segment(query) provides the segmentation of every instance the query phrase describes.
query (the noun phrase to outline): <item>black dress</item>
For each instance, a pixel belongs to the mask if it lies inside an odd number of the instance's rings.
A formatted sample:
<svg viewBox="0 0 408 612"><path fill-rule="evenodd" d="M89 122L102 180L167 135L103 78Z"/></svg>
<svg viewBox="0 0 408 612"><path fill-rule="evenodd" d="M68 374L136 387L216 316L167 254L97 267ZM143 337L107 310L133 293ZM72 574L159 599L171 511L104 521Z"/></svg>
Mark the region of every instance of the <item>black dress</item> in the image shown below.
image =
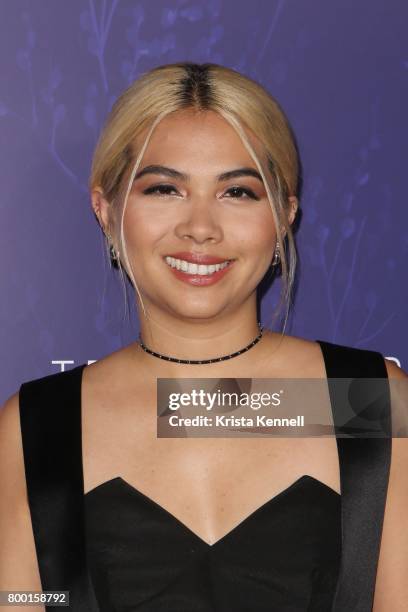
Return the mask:
<svg viewBox="0 0 408 612"><path fill-rule="evenodd" d="M84 364L65 372L26 382L20 387L20 416L29 503L43 591L64 590L70 592L70 611L83 612L371 612L391 457L391 438L353 438L353 424L337 426L341 401L330 379L341 378L382 378L382 402L370 405L370 421L379 421L389 434L390 419L389 390L384 359L380 353L318 341L323 352L336 431L348 437L337 437L342 495L306 473L259 508L214 544L209 545L165 509L118 476L84 494L81 440L81 383ZM56 610L58 606L47 606L47 610Z"/></svg>

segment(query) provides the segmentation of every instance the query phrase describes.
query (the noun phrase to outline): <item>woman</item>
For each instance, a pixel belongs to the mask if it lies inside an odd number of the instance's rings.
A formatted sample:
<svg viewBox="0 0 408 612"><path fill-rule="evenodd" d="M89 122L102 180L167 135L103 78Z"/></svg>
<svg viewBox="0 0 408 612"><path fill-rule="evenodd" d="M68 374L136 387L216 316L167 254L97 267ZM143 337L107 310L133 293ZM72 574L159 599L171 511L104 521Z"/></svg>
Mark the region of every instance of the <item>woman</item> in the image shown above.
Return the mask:
<svg viewBox="0 0 408 612"><path fill-rule="evenodd" d="M270 271L282 270L282 301L287 319L296 262L292 226L297 212L298 161L294 139L281 108L261 86L226 67L185 63L159 67L142 76L116 102L95 150L90 184L93 210L107 239L112 259L136 287L141 340L89 365L26 383L7 402L1 415L2 554L0 578L1 589L70 590L71 610L139 610L143 612L345 610L403 611L408 595L405 577L408 573L406 507L408 496L404 465L408 457L406 440L382 440L354 440L341 443L339 438L157 438L156 383L158 378L247 378L406 377L404 372L377 353L284 335L260 328L257 315L257 288Z"/></svg>

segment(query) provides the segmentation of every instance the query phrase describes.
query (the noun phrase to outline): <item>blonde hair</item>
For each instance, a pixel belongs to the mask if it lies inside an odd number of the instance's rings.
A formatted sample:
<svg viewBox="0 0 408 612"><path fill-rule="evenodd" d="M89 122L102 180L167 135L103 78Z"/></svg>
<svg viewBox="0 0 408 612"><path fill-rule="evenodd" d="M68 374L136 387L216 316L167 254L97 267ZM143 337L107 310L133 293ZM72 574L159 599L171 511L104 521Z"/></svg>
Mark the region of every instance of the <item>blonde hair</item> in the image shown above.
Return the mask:
<svg viewBox="0 0 408 612"><path fill-rule="evenodd" d="M262 176L276 227L278 245L280 249L283 284L279 304L274 316L279 316L282 306L286 305L284 332L289 312L297 259L293 233L288 219L289 197L297 194L298 185L299 163L295 139L284 113L275 99L260 85L251 79L231 69L215 64L195 64L186 62L160 66L142 75L117 99L108 117L99 139L94 153L89 184L90 189L101 188L105 199L116 209L118 201L123 202L118 249L123 258L126 271L138 295L145 313L143 302L134 277L127 253L123 225L126 206L133 181L153 131L163 117L180 110L191 109L217 112L236 130ZM258 158L245 132L246 127L263 143L265 159ZM143 144L138 151L134 151L134 142L147 128L148 132ZM282 229L289 245L286 249ZM123 280L122 266L119 259L119 266Z"/></svg>

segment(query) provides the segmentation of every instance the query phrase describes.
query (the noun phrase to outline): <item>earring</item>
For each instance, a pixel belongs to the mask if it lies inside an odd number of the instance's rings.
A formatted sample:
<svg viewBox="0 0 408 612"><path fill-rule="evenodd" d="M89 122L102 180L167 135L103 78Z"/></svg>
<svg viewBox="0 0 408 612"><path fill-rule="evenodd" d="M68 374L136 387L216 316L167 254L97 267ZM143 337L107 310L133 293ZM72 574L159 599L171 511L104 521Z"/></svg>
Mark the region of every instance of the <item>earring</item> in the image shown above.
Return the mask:
<svg viewBox="0 0 408 612"><path fill-rule="evenodd" d="M105 233L109 243L109 251L110 259L113 264L117 264L119 261L119 254L115 249L112 241L112 237L109 233Z"/></svg>
<svg viewBox="0 0 408 612"><path fill-rule="evenodd" d="M271 264L271 267L273 267L277 266L280 262L280 252L279 245L277 242L276 246L273 260Z"/></svg>

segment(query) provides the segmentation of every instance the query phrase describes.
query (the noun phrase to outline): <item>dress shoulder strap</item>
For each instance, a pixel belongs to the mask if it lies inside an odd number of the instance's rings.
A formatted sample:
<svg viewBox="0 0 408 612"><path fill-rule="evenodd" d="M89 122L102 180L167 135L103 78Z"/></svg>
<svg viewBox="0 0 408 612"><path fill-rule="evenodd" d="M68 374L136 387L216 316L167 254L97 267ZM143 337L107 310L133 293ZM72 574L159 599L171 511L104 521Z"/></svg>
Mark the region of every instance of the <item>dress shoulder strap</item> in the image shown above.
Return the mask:
<svg viewBox="0 0 408 612"><path fill-rule="evenodd" d="M372 610L388 483L392 449L390 393L384 357L379 352L354 348L317 340L323 352L333 413L340 468L342 541L342 557L337 587L331 612L371 612ZM369 392L369 386L360 385L353 399L358 413L364 413L368 420L360 421L358 416L344 424L344 402L334 379L340 378L358 379L365 378L378 379L369 384L376 384L376 402L371 401L373 394ZM362 422L369 423L369 430L382 431L382 437L361 437L361 428L355 427Z"/></svg>
<svg viewBox="0 0 408 612"><path fill-rule="evenodd" d="M97 612L97 605L87 571L85 536L81 417L81 387L83 364L71 370L50 375L23 383L19 391L20 420L28 500L43 591L70 591L70 609L74 612ZM59 610L60 606L47 606L47 610Z"/></svg>

